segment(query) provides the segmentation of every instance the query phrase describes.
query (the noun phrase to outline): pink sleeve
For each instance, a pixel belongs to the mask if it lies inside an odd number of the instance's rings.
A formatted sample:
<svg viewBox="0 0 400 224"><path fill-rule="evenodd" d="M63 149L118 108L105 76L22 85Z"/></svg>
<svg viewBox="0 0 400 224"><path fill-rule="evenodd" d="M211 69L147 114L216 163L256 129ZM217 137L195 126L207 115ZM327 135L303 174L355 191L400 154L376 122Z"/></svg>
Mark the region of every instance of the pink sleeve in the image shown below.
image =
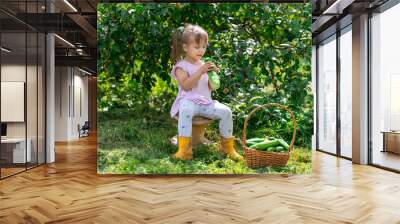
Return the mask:
<svg viewBox="0 0 400 224"><path fill-rule="evenodd" d="M185 72L186 70L182 62L179 62L175 64L172 69L171 72L172 77L176 80L177 80L176 71L177 68L180 68L184 70Z"/></svg>

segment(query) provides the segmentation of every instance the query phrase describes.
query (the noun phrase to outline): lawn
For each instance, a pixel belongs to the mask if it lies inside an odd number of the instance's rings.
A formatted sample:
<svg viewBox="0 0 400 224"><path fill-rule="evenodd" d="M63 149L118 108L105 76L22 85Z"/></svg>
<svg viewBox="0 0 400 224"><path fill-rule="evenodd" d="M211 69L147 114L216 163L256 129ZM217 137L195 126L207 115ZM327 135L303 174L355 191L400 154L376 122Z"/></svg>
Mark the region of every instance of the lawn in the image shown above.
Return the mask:
<svg viewBox="0 0 400 224"><path fill-rule="evenodd" d="M218 134L217 125L212 125L207 129L206 136L215 143L211 145L194 148L193 153L193 160L189 161L185 161L173 158L170 156L178 150L176 146L171 145L170 138L177 133L176 123L170 118L168 113L154 110L148 108L135 111L119 110L115 110L112 112L98 112L98 173L103 174L245 174L270 173L277 174L281 173L294 174L311 174L311 150L307 148L296 147L290 158L287 166L279 167L268 167L256 169L252 169L247 167L244 161L240 161L236 162L227 158L221 153L217 151L218 145ZM238 152L243 155L241 147L237 144ZM238 133L234 135L241 136Z"/></svg>

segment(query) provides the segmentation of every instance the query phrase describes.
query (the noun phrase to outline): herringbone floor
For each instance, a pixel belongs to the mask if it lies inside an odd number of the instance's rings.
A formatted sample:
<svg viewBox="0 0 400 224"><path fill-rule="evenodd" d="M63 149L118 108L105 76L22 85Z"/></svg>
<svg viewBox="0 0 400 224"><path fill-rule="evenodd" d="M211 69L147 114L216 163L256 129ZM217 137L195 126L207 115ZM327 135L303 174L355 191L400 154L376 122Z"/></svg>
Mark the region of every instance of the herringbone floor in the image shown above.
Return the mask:
<svg viewBox="0 0 400 224"><path fill-rule="evenodd" d="M377 224L400 223L400 175L368 166L352 165L350 161L336 158L332 156L317 152L313 154L313 174L309 176L241 176L219 177L191 176L181 177L171 176L155 177L133 176L102 176L96 174L96 139L92 137L67 144L56 144L56 163L40 167L7 179L0 181L0 223L172 223L316 223L368 223Z"/></svg>

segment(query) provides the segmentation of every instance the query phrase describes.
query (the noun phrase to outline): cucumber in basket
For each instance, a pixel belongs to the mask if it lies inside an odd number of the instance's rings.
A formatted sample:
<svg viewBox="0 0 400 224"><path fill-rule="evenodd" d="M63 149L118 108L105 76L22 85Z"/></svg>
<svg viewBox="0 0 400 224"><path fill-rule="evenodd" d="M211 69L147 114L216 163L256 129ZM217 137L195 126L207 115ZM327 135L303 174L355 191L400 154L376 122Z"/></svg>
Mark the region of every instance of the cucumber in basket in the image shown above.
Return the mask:
<svg viewBox="0 0 400 224"><path fill-rule="evenodd" d="M259 138L255 137L257 138L251 138L245 141L256 142L261 142L265 140L265 138Z"/></svg>
<svg viewBox="0 0 400 224"><path fill-rule="evenodd" d="M252 138L247 140L246 141L246 145L249 146L250 146L257 143L263 142L265 139L263 138Z"/></svg>
<svg viewBox="0 0 400 224"><path fill-rule="evenodd" d="M276 152L285 152L289 149L289 145L282 139L278 139L268 140L269 139L273 139L269 137L270 138L266 138L264 141L260 142L256 142L259 141L260 141L260 139L256 139L249 142L247 140L247 146L248 144L249 148L258 150Z"/></svg>
<svg viewBox="0 0 400 224"><path fill-rule="evenodd" d="M273 152L286 152L285 148L281 146L276 146L278 147L270 147L266 150L268 151Z"/></svg>
<svg viewBox="0 0 400 224"><path fill-rule="evenodd" d="M289 149L289 145L286 143L287 142L282 139L277 139L280 143L280 145L284 147L285 150L288 150Z"/></svg>
<svg viewBox="0 0 400 224"><path fill-rule="evenodd" d="M264 150L268 148L268 147L272 147L277 146L280 144L279 140L273 140L269 141L265 141L251 145L249 148L260 150Z"/></svg>
<svg viewBox="0 0 400 224"><path fill-rule="evenodd" d="M263 138L255 137L256 138L251 138L246 140L246 145L249 146L254 145L252 144L260 143L266 141L264 142L268 142L272 140L273 140L277 139L273 137L267 137Z"/></svg>
<svg viewBox="0 0 400 224"><path fill-rule="evenodd" d="M266 149L266 151L273 152L277 151L276 150L276 147L270 147Z"/></svg>

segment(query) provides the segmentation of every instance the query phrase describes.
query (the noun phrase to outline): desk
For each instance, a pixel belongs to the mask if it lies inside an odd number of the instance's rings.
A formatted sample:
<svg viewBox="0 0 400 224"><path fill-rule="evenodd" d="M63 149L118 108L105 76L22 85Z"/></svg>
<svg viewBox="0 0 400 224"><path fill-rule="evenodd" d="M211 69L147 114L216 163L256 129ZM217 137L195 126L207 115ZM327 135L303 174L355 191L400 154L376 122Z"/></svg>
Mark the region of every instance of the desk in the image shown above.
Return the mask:
<svg viewBox="0 0 400 224"><path fill-rule="evenodd" d="M32 142L30 138L27 138L27 143L28 141L26 153L25 155L25 138L7 138L5 139L1 139L2 148L1 149L2 159L6 159L6 163L25 163L25 158L27 158L27 162L31 162L31 148Z"/></svg>
<svg viewBox="0 0 400 224"><path fill-rule="evenodd" d="M398 131L384 131L380 133L383 133L383 151L381 152L390 152L398 154L400 154L400 132Z"/></svg>

